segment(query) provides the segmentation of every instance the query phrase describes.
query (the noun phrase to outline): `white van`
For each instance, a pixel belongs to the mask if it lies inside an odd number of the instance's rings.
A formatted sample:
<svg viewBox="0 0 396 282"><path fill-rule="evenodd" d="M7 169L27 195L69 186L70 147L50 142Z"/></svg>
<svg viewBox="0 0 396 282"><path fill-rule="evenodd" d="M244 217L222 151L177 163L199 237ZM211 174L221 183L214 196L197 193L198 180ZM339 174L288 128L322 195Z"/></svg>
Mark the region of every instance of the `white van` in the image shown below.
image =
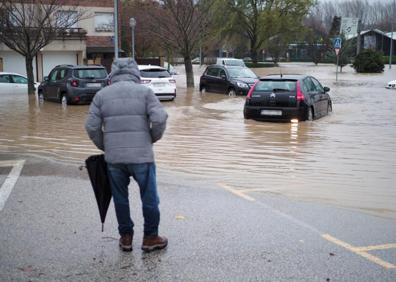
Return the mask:
<svg viewBox="0 0 396 282"><path fill-rule="evenodd" d="M247 67L242 59L230 58L217 58L216 63L218 65L236 66Z"/></svg>

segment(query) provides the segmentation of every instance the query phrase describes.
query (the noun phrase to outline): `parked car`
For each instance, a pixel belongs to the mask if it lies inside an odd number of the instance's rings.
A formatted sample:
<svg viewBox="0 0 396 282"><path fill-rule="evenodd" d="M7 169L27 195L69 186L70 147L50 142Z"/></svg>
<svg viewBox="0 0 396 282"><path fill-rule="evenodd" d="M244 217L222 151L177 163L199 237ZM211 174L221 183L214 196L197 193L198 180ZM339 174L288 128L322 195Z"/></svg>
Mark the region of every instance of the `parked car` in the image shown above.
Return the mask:
<svg viewBox="0 0 396 282"><path fill-rule="evenodd" d="M26 77L22 75L16 73L6 72L0 72L0 94L27 94L28 92L28 81ZM37 89L39 85L39 83L35 82L35 88Z"/></svg>
<svg viewBox="0 0 396 282"><path fill-rule="evenodd" d="M388 82L388 83L386 87L388 89L396 89L396 80L395 80Z"/></svg>
<svg viewBox="0 0 396 282"><path fill-rule="evenodd" d="M140 71L141 80L141 84L142 84L152 89L157 97L161 100L174 100L176 96L176 81L173 77L168 71L168 70L162 67L153 65L139 65L138 67Z"/></svg>
<svg viewBox="0 0 396 282"><path fill-rule="evenodd" d="M216 59L216 64L219 65L233 66L237 66L246 67L246 66L243 60L242 59L230 58L224 58L220 57Z"/></svg>
<svg viewBox="0 0 396 282"><path fill-rule="evenodd" d="M244 67L237 66L217 65L209 65L206 69L200 79L199 91L204 92L208 91L211 92L216 92L225 93L231 96L240 95L246 95L251 87L258 79L257 75L248 68Z"/></svg>
<svg viewBox="0 0 396 282"><path fill-rule="evenodd" d="M244 109L244 115L245 119L267 120L268 121L282 120L289 121L296 119L300 121L305 120L313 120L326 115L332 111L332 102L329 93L330 89L327 87L323 87L317 79L311 76L301 75L269 75L259 80L250 90L246 98Z"/></svg>
<svg viewBox="0 0 396 282"><path fill-rule="evenodd" d="M168 63L169 62L164 62L164 68L168 70L171 75L177 75L180 73L178 73L173 65Z"/></svg>
<svg viewBox="0 0 396 282"><path fill-rule="evenodd" d="M50 72L48 77L44 77L44 81L40 85L38 89L38 94L40 99L60 102L63 104L77 104L90 103L97 92L101 89L109 84L108 74L105 68L99 65L89 65L85 66L79 65L58 65Z"/></svg>

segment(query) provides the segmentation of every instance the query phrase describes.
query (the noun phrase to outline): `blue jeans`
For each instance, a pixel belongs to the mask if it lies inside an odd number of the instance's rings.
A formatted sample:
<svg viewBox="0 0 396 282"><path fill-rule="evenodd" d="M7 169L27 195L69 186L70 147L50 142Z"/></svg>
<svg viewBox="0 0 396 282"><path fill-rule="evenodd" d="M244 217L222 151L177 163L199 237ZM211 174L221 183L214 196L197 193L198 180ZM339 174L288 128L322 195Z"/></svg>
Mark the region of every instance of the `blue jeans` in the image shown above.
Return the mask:
<svg viewBox="0 0 396 282"><path fill-rule="evenodd" d="M134 224L131 218L128 195L128 187L131 175L137 183L140 189L140 194L142 202L143 215L144 219L144 235L158 235L158 229L160 218L160 212L158 207L159 203L159 199L157 191L156 178L156 170L155 163L129 164L112 164L108 163L107 165L110 182L115 208L117 220L119 225L118 228L120 235L128 234L133 234L133 230Z"/></svg>

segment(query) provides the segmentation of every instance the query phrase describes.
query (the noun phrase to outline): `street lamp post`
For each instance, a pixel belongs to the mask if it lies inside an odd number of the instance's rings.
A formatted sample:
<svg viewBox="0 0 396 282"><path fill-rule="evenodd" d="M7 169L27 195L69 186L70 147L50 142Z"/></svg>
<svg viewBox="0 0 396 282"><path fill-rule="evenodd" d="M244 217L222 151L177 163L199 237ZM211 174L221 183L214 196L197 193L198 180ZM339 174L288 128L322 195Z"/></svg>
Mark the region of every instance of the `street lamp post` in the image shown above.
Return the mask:
<svg viewBox="0 0 396 282"><path fill-rule="evenodd" d="M391 18L391 35L390 46L389 63L389 69L391 69L392 63L393 51L394 29L394 18ZM396 5L396 1L394 0L393 3L393 16L396 12L396 8L395 10Z"/></svg>
<svg viewBox="0 0 396 282"><path fill-rule="evenodd" d="M119 0L114 0L114 53L115 59L118 59L118 39L118 3Z"/></svg>
<svg viewBox="0 0 396 282"><path fill-rule="evenodd" d="M132 36L131 48L132 50L132 58L135 59L135 36L134 31L135 33L136 22L135 18L131 17L129 22L130 24Z"/></svg>

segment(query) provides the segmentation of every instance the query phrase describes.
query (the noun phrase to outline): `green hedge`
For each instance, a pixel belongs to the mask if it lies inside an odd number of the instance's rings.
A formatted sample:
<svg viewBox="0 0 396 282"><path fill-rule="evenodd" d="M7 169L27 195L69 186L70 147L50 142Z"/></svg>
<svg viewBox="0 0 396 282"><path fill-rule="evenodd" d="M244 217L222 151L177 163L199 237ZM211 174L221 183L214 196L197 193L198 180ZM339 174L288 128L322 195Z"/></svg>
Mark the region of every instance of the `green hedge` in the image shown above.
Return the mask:
<svg viewBox="0 0 396 282"><path fill-rule="evenodd" d="M384 62L384 64L389 64L389 56L383 56ZM393 55L392 58L392 64L396 64L396 55Z"/></svg>
<svg viewBox="0 0 396 282"><path fill-rule="evenodd" d="M375 50L368 49L363 51L358 55L357 55L352 66L355 68L356 72L361 73L379 73L384 71L383 53L374 51Z"/></svg>
<svg viewBox="0 0 396 282"><path fill-rule="evenodd" d="M245 62L245 65L250 68L260 68L271 67L275 67L278 65L273 62L259 62L255 64L251 62Z"/></svg>

